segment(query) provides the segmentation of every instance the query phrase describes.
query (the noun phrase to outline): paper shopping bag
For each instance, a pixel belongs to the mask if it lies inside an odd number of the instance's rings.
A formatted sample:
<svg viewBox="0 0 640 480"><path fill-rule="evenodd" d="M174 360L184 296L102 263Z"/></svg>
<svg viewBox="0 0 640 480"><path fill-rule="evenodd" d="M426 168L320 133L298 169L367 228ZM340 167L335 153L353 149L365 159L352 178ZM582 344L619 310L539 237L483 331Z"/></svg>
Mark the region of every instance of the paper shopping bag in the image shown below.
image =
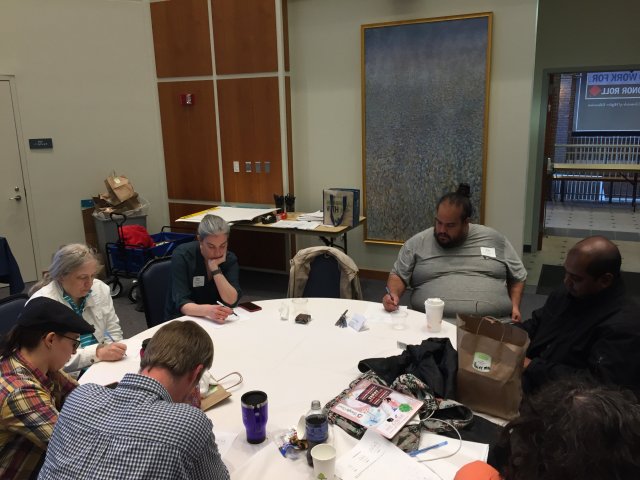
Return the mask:
<svg viewBox="0 0 640 480"><path fill-rule="evenodd" d="M342 188L323 189L323 224L331 226L347 226L354 227L359 224L360 206L360 190L356 189Z"/></svg>
<svg viewBox="0 0 640 480"><path fill-rule="evenodd" d="M133 186L125 176L120 176L110 175L105 181L106 186L112 203L113 205L121 203L135 196L135 192Z"/></svg>
<svg viewBox="0 0 640 480"><path fill-rule="evenodd" d="M512 419L517 417L522 395L521 381L525 354L529 344L528 334L520 328L485 317L459 314L457 336L458 366L456 399L477 411L507 419Z"/></svg>

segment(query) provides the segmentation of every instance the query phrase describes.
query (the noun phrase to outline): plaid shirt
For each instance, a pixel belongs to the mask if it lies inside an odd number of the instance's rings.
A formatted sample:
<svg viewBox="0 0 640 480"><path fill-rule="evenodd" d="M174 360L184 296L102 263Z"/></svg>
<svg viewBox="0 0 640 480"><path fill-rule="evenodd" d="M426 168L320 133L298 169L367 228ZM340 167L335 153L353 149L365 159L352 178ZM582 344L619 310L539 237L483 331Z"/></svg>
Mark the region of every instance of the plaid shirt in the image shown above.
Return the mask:
<svg viewBox="0 0 640 480"><path fill-rule="evenodd" d="M180 479L229 480L229 473L221 458L216 445L211 422L202 411L184 403L174 403L165 388L157 381L147 376L127 373L114 390L94 384L81 385L67 400L55 428L39 478L43 480L60 480L97 479L104 480L137 479L176 480Z"/></svg>
<svg viewBox="0 0 640 480"><path fill-rule="evenodd" d="M0 359L0 478L29 478L36 475L43 458L63 401L70 392L77 386L76 382L63 372L50 372L46 374L28 363L18 351L12 355Z"/></svg>

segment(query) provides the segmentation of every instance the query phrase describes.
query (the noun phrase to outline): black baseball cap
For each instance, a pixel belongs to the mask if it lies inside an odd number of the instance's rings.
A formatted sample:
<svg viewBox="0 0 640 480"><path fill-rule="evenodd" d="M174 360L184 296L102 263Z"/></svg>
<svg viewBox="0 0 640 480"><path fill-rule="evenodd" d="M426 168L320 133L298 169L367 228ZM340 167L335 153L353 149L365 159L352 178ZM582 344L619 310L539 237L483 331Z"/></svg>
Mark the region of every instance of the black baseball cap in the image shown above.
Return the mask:
<svg viewBox="0 0 640 480"><path fill-rule="evenodd" d="M93 333L95 328L78 315L70 308L61 303L51 299L43 297L38 297L28 301L18 318L17 325L29 329L40 330L50 332L71 332L81 334Z"/></svg>

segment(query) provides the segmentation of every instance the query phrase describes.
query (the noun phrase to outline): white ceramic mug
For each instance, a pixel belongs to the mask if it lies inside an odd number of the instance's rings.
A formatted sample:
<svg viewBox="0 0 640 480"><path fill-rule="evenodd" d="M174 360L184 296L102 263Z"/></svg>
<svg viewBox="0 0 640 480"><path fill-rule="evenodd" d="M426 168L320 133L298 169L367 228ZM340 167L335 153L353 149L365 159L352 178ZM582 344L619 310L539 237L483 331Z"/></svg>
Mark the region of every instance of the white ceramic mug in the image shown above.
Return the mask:
<svg viewBox="0 0 640 480"><path fill-rule="evenodd" d="M427 329L431 332L435 333L440 332L441 328L444 308L445 304L443 300L439 298L428 298L424 303L427 322Z"/></svg>
<svg viewBox="0 0 640 480"><path fill-rule="evenodd" d="M334 479L336 458L336 450L332 445L324 443L323 444L319 444L313 447L311 451L311 456L313 460L314 476L315 479L321 479L332 480Z"/></svg>

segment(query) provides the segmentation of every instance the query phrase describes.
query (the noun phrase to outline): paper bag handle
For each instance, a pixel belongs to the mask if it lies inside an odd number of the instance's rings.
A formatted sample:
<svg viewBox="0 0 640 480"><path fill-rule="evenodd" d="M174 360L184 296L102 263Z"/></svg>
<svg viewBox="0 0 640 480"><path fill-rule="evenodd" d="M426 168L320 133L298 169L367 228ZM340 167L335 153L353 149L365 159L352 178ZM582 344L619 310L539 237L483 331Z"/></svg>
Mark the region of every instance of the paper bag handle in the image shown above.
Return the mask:
<svg viewBox="0 0 640 480"><path fill-rule="evenodd" d="M478 324L475 334L478 335L481 326L483 321L488 321L493 324L494 323L499 323L502 327L502 335L500 341L502 344L503 342L506 331L505 324L502 324L504 323L498 321L495 317L491 316L482 316Z"/></svg>
<svg viewBox="0 0 640 480"><path fill-rule="evenodd" d="M221 384L221 381L233 375L237 375L239 379L238 380L237 382L232 385L225 387L224 388L228 390L242 383L243 379L242 375L238 372L231 372L218 379L216 379L216 383Z"/></svg>

